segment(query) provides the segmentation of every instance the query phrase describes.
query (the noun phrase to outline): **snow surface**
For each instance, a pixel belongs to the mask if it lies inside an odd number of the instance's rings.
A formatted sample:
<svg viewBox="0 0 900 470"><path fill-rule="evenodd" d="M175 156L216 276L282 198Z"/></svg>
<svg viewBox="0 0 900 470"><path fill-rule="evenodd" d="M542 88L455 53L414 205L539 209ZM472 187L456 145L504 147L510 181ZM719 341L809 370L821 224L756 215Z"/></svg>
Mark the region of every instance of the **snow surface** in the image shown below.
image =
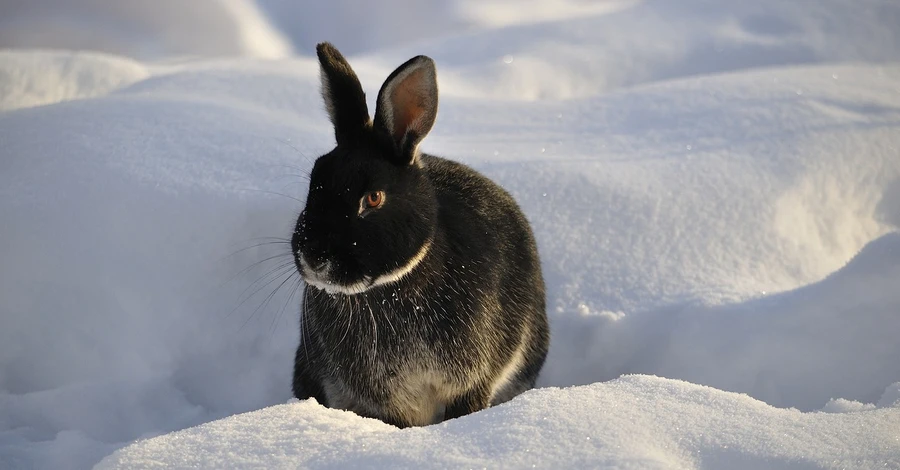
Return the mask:
<svg viewBox="0 0 900 470"><path fill-rule="evenodd" d="M151 16L140 2L71 2L54 17L39 8L46 0L18 7L39 25L64 20L71 28L46 26L59 36L9 29L0 3L0 46L89 47L98 51L0 50L0 335L0 468L58 468L186 466L324 467L369 466L553 466L560 463L628 468L900 468L900 158L900 4L887 1L545 1L518 10L512 0L425 2L406 12L415 28L387 13L372 18L373 40L353 26L364 13L337 2L313 15L282 14L301 2L209 2L181 13L162 4ZM390 69L416 53L431 54L439 68L442 111L423 149L471 164L511 190L534 225L547 281L553 345L537 389L499 407L435 426L402 431L310 402L288 403L293 352L298 340L297 286L284 241L301 206L311 162L333 143L318 91L318 68L303 41L347 41L370 100ZM184 26L194 8L212 19L229 8L247 8L258 14L228 16L230 28ZM333 22L346 27L305 39L298 31ZM258 59L290 54L282 34L292 37L300 56L274 61ZM87 46L75 40L92 27L85 17L103 26ZM269 26L259 11L268 11L286 33ZM225 49L207 50L194 41L219 44ZM187 59L185 55L251 57Z"/></svg>
<svg viewBox="0 0 900 470"><path fill-rule="evenodd" d="M204 0L192 1L170 0L4 0L0 4L0 48L32 48L92 50L125 55L145 59L161 59L176 56L223 56L242 55L274 59L288 57L293 51L288 39L279 31L272 28L264 13L253 0Z"/></svg>
<svg viewBox="0 0 900 470"><path fill-rule="evenodd" d="M710 468L746 469L807 468L876 468L900 464L900 442L896 441L900 407L830 414L775 408L747 397L685 382L648 376L628 376L608 382L564 389L547 388L531 391L508 403L480 413L425 428L401 430L376 420L360 418L349 412L325 409L313 400L270 407L257 412L238 415L143 442L106 458L95 469L180 467L185 468L307 468L312 467L345 468L375 467L406 468L558 468L561 461L569 468L648 468L671 469Z"/></svg>

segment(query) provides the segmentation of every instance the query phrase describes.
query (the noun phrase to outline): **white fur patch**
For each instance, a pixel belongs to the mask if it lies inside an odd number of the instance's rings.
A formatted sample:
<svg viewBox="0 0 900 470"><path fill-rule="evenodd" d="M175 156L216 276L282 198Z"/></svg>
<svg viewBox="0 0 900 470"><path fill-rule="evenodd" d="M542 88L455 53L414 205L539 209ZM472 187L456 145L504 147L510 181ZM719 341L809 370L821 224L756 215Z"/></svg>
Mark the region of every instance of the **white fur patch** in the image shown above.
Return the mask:
<svg viewBox="0 0 900 470"><path fill-rule="evenodd" d="M430 250L431 243L429 239L417 253L404 265L397 268L374 279L365 276L361 281L346 285L336 284L328 281L330 262L326 264L325 268L319 272L314 271L302 255L300 259L302 273L305 283L324 291L329 294L335 294L354 295L362 293L376 286L397 282L416 268Z"/></svg>
<svg viewBox="0 0 900 470"><path fill-rule="evenodd" d="M323 99L327 112L332 123L336 123L335 108L334 104L332 100L330 83L328 77L324 70L320 70L321 95Z"/></svg>
<svg viewBox="0 0 900 470"><path fill-rule="evenodd" d="M348 285L342 285L331 283L326 279L329 274L331 264L329 261L322 270L318 272L312 269L303 256L301 254L300 263L303 269L301 274L305 282L310 285L324 291L329 294L337 294L354 295L366 291L371 283L369 279L365 278L361 281Z"/></svg>
<svg viewBox="0 0 900 470"><path fill-rule="evenodd" d="M510 361L505 365L498 377L492 385L490 397L491 404L496 397L498 392L502 391L504 387L508 385L519 371L523 365L525 358L524 349L525 351L525 342L521 342Z"/></svg>
<svg viewBox="0 0 900 470"><path fill-rule="evenodd" d="M433 424L442 420L444 411L445 396L448 388L440 374L433 372L420 372L405 372L399 375L391 392L391 407L407 421L414 425L421 426Z"/></svg>
<svg viewBox="0 0 900 470"><path fill-rule="evenodd" d="M405 265L401 266L394 270L377 277L371 284L371 287L392 283L400 280L414 269L425 257L430 250L431 240L427 240L423 245L417 254L412 257Z"/></svg>

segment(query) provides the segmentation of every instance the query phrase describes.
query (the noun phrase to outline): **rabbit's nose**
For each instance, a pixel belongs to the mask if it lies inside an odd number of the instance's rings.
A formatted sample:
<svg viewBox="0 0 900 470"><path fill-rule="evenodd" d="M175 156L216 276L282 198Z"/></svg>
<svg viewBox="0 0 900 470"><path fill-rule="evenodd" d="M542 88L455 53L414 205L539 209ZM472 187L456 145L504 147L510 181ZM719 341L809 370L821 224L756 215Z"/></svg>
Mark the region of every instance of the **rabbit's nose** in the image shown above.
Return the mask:
<svg viewBox="0 0 900 470"><path fill-rule="evenodd" d="M323 252L318 250L313 250L307 249L303 254L303 258L308 267L315 272L319 272L326 268L327 262L326 258Z"/></svg>
<svg viewBox="0 0 900 470"><path fill-rule="evenodd" d="M325 260L323 256L319 258L315 258L311 260L310 267L318 274L326 274L328 270L330 263Z"/></svg>
<svg viewBox="0 0 900 470"><path fill-rule="evenodd" d="M312 257L302 254L299 257L300 264L305 275L311 275L315 277L323 277L329 274L332 264L323 257Z"/></svg>

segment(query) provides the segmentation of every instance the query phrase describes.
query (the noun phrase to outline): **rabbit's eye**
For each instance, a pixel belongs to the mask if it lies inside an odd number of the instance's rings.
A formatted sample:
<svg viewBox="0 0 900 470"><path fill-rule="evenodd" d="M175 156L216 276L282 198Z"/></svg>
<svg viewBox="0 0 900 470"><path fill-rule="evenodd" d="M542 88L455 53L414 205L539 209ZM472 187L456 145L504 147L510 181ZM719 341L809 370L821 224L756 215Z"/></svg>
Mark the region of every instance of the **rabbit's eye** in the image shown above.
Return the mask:
<svg viewBox="0 0 900 470"><path fill-rule="evenodd" d="M364 198L364 206L367 208L377 208L381 206L384 202L385 196L383 191L375 191L367 194Z"/></svg>

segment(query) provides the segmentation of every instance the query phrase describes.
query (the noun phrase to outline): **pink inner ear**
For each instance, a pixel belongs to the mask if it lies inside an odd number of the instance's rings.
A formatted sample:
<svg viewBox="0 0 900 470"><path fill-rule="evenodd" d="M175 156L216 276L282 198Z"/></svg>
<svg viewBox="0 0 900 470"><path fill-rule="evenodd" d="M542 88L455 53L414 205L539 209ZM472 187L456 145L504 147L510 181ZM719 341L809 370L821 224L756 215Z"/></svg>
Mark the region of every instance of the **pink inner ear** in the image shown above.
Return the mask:
<svg viewBox="0 0 900 470"><path fill-rule="evenodd" d="M408 75L400 82L396 84L391 94L392 113L393 117L392 128L395 140L399 143L407 131L412 128L422 134L421 130L414 127L418 125L417 121L421 118L426 111L426 98L427 94L422 88L427 81L423 70L416 70Z"/></svg>

